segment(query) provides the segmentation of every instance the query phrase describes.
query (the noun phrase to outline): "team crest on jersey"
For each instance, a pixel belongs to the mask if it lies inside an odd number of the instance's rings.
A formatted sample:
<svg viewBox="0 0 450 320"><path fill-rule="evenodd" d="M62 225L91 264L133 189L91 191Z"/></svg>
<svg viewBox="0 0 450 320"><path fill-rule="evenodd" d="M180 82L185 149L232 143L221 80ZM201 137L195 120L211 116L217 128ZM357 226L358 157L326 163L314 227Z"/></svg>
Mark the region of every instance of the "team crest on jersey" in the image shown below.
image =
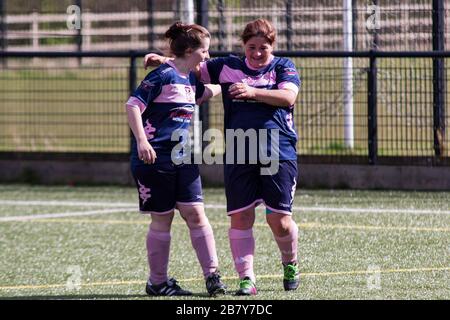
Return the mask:
<svg viewBox="0 0 450 320"><path fill-rule="evenodd" d="M147 91L151 89L151 87L154 87L155 85L155 84L148 80L143 80L141 84L141 88Z"/></svg>
<svg viewBox="0 0 450 320"><path fill-rule="evenodd" d="M297 75L297 70L294 68L284 68L284 70L283 70L286 75L293 76Z"/></svg>
<svg viewBox="0 0 450 320"><path fill-rule="evenodd" d="M194 113L194 107L190 105L183 105L185 106L173 108L170 110L171 112L169 116L173 120L178 122L189 123L191 122L193 111Z"/></svg>
<svg viewBox="0 0 450 320"><path fill-rule="evenodd" d="M195 96L193 92L192 87L188 86L185 86L185 90L186 96L189 102L194 101L195 101Z"/></svg>

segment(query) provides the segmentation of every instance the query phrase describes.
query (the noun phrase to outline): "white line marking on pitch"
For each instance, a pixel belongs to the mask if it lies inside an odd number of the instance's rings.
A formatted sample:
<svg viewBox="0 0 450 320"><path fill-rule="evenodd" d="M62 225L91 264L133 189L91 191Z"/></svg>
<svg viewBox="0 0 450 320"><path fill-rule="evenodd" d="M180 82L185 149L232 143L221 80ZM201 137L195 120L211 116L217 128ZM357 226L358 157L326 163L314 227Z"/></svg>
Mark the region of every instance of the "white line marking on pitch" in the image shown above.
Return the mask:
<svg viewBox="0 0 450 320"><path fill-rule="evenodd" d="M29 200L31 201L15 200L0 200L0 205L15 205L22 206L20 205L26 206L30 205L31 206L90 206L113 207L115 208L120 207L125 207L132 206L136 207L137 205L136 203L118 202L105 202L73 201L60 201L56 200L46 201L37 201Z"/></svg>
<svg viewBox="0 0 450 320"><path fill-rule="evenodd" d="M372 270L361 270L337 272L300 272L300 278L309 277L326 276L324 277L341 276L366 275L376 273L385 273L389 274L394 273L405 273L428 272L434 272L449 271L450 267L422 268L402 269ZM0 286L0 290L7 290L40 289L67 288L67 284L61 284L26 285L6 286ZM127 281L113 281L80 283L82 287L105 286L130 285L142 284L146 280L129 280ZM258 275L259 278L269 279L280 278L283 276L282 275L276 274ZM180 282L190 282L203 281L203 278L191 278L187 279L179 279ZM223 276L223 280L234 280L239 278L236 276Z"/></svg>
<svg viewBox="0 0 450 320"><path fill-rule="evenodd" d="M71 212L57 213L43 214L23 216L17 216L1 217L0 222L17 221L22 221L40 219L52 218L67 217L81 216L96 215L108 214L122 212L132 211L136 208L122 208L118 209L113 209L97 210L87 211Z"/></svg>
<svg viewBox="0 0 450 320"><path fill-rule="evenodd" d="M16 221L32 219L77 216L113 213L127 211L138 211L136 203L128 202L114 202L64 201L59 201L55 200L49 201L32 201L10 200L0 200L0 205L5 205L34 206L38 205L47 206L76 206L80 207L85 206L98 206L115 209L89 211L85 212L70 212L55 214L21 216L17 217L10 217L0 218L0 221ZM414 209L392 209L370 208L352 208L320 207L293 207L294 211L310 212L349 213L373 213L377 214L388 213L427 214L433 214L450 215L450 210L436 210ZM204 204L206 209L226 209L225 205Z"/></svg>

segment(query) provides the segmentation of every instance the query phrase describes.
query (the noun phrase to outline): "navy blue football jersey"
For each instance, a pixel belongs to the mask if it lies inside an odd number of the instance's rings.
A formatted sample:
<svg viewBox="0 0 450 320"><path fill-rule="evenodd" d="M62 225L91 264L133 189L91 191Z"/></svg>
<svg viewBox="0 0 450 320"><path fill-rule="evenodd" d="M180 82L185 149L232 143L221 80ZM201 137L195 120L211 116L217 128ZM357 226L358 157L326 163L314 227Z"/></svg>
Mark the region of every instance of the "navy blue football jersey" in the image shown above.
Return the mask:
<svg viewBox="0 0 450 320"><path fill-rule="evenodd" d="M167 162L171 160L171 153L174 146L180 143L190 143L187 140L187 135L180 135L179 138L172 140L172 132L179 130L184 130L184 132L188 132L196 104L196 100L203 95L205 89L203 84L197 80L194 73L184 74L180 73L175 67L171 61L160 66L149 73L129 98L127 102L127 106L132 107L138 107L141 112L143 127L149 142L156 152L158 162ZM132 140L132 159L137 157L137 152L136 141L133 135ZM181 149L179 156L181 158L185 156L184 149Z"/></svg>
<svg viewBox="0 0 450 320"><path fill-rule="evenodd" d="M281 57L274 57L268 66L256 70L250 67L244 57L229 56L227 57L215 58L201 64L201 79L203 83L221 84L224 109L224 130L249 129L254 129L259 132L259 129L268 129L266 150L270 153L272 143L279 151L279 160L297 160L296 147L297 135L293 120L293 114L294 106L286 107L277 107L253 100L236 99L230 96L228 92L229 88L232 84L240 82L256 88L271 90L276 89L290 89L297 94L301 84L299 75L293 62L289 59ZM278 141L271 141L271 129L277 129L279 137ZM248 147L245 156L248 160Z"/></svg>

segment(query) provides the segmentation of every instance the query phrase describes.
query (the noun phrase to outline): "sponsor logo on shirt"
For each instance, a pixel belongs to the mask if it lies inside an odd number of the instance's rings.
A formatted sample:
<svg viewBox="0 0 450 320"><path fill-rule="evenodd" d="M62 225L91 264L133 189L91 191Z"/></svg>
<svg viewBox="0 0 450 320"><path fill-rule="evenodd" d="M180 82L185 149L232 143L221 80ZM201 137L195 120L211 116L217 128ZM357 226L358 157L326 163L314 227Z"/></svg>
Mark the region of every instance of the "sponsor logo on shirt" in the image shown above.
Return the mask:
<svg viewBox="0 0 450 320"><path fill-rule="evenodd" d="M169 117L170 118L174 121L186 123L190 123L191 121L194 110L194 107L190 105L185 105L181 107L172 108Z"/></svg>

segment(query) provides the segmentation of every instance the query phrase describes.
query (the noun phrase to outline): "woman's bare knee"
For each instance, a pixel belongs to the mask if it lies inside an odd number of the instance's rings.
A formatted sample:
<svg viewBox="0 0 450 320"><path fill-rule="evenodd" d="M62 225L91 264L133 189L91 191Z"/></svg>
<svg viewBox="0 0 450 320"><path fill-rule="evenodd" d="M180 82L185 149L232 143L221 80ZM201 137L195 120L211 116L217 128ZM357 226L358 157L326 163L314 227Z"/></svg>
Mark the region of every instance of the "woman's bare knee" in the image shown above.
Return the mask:
<svg viewBox="0 0 450 320"><path fill-rule="evenodd" d="M266 220L268 223L272 231L276 236L281 237L286 236L290 234L291 228L293 221L291 216L289 215L275 213L271 213L266 215Z"/></svg>
<svg viewBox="0 0 450 320"><path fill-rule="evenodd" d="M173 211L170 213L162 215L152 214L151 216L152 218L150 226L151 229L156 231L169 232L170 230L174 215Z"/></svg>
<svg viewBox="0 0 450 320"><path fill-rule="evenodd" d="M255 209L251 208L231 215L231 228L241 230L246 230L252 228L255 220Z"/></svg>
<svg viewBox="0 0 450 320"><path fill-rule="evenodd" d="M183 219L185 220L189 227L196 228L202 227L208 223L208 221L204 211L204 207L199 205L197 206L188 206L182 205L184 206L179 206L178 208Z"/></svg>

